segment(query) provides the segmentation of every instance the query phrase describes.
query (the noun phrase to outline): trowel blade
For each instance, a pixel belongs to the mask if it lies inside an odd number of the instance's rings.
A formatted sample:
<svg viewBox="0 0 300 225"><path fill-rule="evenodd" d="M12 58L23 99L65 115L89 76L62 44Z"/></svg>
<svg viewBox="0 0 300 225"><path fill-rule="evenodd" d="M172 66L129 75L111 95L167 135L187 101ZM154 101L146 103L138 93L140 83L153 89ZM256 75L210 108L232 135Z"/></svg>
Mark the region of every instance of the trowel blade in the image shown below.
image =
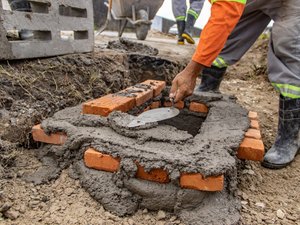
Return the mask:
<svg viewBox="0 0 300 225"><path fill-rule="evenodd" d="M171 107L168 107L164 108L159 108L150 110L143 113L136 117L136 119L135 119L129 123L128 127L133 128L131 127L136 127L144 125L148 123L155 122L156 122L169 119L174 117L178 115L180 112L177 108Z"/></svg>

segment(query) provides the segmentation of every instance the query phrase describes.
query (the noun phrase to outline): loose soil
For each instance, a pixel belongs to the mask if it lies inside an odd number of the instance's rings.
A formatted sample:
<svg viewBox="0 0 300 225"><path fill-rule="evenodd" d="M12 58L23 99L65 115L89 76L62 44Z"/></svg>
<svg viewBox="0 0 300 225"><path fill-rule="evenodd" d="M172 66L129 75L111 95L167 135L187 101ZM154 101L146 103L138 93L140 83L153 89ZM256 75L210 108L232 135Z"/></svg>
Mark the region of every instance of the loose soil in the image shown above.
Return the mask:
<svg viewBox="0 0 300 225"><path fill-rule="evenodd" d="M98 47L96 53L72 55L39 60L4 62L0 64L0 196L0 224L9 224L130 224L185 224L175 216L164 211L154 212L141 209L135 215L127 217L117 217L108 212L83 189L79 186L79 181L72 179L68 174L67 168L57 179L46 184L34 185L23 180L26 175L36 170L41 164L37 159L38 145L32 141L30 130L31 126L50 116L55 112L66 107L76 105L89 99L98 97L108 93L116 92L140 81L149 78L162 79L169 82L183 67L190 57L185 47L175 45L176 40L169 37L162 43L150 43L151 47L155 46L168 55L146 56L126 51L108 50ZM282 170L274 171L265 169L255 162L248 162L239 175L239 192L242 202L242 224L248 225L269 224L300 225L300 157L298 156L293 164ZM221 87L222 92L235 95L239 103L249 110L258 112L264 142L267 149L271 146L276 134L278 99L277 95L269 83L266 74L266 57L267 41L263 39L258 41L255 45L241 61L230 69L226 78ZM194 49L188 46L189 52Z"/></svg>

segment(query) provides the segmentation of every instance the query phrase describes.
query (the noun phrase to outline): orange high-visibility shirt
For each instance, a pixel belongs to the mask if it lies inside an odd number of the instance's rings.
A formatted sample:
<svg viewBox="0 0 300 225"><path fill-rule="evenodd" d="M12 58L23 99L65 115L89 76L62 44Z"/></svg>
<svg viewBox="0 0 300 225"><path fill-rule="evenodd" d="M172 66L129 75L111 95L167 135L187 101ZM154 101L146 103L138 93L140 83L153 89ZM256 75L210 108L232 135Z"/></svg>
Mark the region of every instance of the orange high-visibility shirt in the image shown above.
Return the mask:
<svg viewBox="0 0 300 225"><path fill-rule="evenodd" d="M201 34L200 40L195 53L192 58L192 60L207 67L210 67L212 63L217 57L223 48L230 34L238 22L245 8L246 0L210 0L212 6L211 11L211 15L208 21Z"/></svg>

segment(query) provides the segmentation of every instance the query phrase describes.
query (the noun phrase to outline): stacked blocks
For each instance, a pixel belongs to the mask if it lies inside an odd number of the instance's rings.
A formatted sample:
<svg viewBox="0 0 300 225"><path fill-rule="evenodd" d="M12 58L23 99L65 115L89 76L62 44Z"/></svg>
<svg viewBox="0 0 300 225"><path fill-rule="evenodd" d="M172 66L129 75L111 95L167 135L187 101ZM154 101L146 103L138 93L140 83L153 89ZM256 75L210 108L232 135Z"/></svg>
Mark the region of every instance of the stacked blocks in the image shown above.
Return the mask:
<svg viewBox="0 0 300 225"><path fill-rule="evenodd" d="M250 111L248 116L250 120L250 129L245 133L245 137L240 146L237 153L237 157L240 159L250 160L257 161L262 161L265 153L264 145L261 139L261 134L259 129L258 116L256 112L252 112Z"/></svg>
<svg viewBox="0 0 300 225"><path fill-rule="evenodd" d="M27 12L4 10L2 7L2 1L0 1L0 13L1 17L0 24L0 59L2 60L47 57L67 54L92 52L94 48L94 34L93 11L93 6L92 1L80 0L50 0L28 0L31 6L32 12ZM7 39L6 32L13 30L19 31L24 29L29 30L33 32L33 40L16 40L8 38Z"/></svg>
<svg viewBox="0 0 300 225"><path fill-rule="evenodd" d="M92 114L104 116L108 116L112 111L118 111L127 112L135 107L143 104L154 97L158 96L165 87L165 82L163 81L147 80L147 81L124 90L112 95L112 94L104 96L98 99L93 100L83 104L83 114Z"/></svg>

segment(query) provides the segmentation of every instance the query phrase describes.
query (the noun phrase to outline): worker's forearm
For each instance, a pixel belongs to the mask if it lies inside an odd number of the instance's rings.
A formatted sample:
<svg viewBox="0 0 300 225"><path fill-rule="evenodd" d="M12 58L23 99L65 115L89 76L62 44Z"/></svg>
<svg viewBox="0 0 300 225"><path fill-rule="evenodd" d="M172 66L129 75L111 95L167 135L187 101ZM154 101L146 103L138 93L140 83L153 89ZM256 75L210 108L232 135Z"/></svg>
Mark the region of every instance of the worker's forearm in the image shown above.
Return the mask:
<svg viewBox="0 0 300 225"><path fill-rule="evenodd" d="M238 22L243 12L245 5L241 3L237 2L227 1L217 1L212 5L210 18L207 24L202 31L198 47L192 59L196 62L205 66L210 67L215 58L219 55L225 44L228 37Z"/></svg>
<svg viewBox="0 0 300 225"><path fill-rule="evenodd" d="M194 60L191 60L188 65L187 65L185 69L188 74L194 78L197 78L202 70L203 68L203 66L197 62L193 61Z"/></svg>

